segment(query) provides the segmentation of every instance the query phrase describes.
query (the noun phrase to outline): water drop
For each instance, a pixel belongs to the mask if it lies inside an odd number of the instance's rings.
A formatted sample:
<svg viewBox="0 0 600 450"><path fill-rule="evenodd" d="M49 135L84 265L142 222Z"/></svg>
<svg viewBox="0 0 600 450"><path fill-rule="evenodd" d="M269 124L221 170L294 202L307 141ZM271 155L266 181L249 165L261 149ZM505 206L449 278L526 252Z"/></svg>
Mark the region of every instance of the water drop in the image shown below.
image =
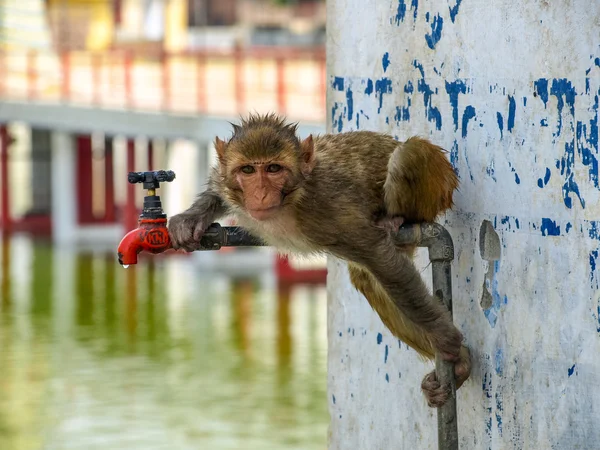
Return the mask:
<svg viewBox="0 0 600 450"><path fill-rule="evenodd" d="M126 269L130 266L128 265L123 265L123 268Z"/></svg>

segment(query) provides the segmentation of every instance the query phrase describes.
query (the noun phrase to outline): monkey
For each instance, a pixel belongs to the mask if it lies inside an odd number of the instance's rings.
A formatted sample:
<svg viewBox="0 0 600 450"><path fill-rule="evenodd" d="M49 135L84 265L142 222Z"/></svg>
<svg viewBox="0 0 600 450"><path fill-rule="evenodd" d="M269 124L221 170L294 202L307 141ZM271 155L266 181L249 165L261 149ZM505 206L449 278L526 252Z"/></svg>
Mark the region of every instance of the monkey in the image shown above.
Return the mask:
<svg viewBox="0 0 600 450"><path fill-rule="evenodd" d="M282 252L307 255L325 253L347 262L351 283L361 292L392 334L428 359L433 359L437 351L445 361L455 362L455 380L458 388L469 377L471 369L470 352L446 307L430 294L412 260L415 247L394 245L393 235L403 223L431 222L453 205L453 193L458 187L458 179L442 148L416 136L401 143L388 134L369 131L354 131L336 134L310 135L302 140L297 135L298 124L288 122L285 117L272 113L267 115L251 114L233 126L233 134L228 140L214 139L218 163L212 168L207 187L188 209L170 219L168 227L173 248L194 251L207 227L216 220L231 215L254 236ZM440 385L433 371L423 378L421 387L429 406L438 407L446 403L450 387Z"/></svg>

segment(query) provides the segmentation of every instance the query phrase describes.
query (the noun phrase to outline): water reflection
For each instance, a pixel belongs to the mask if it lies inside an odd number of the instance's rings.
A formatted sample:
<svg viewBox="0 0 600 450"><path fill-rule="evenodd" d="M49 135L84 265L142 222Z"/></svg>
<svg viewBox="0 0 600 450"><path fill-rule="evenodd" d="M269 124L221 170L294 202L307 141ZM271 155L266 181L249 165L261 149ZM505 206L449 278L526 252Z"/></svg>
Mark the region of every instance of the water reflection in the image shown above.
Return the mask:
<svg viewBox="0 0 600 450"><path fill-rule="evenodd" d="M279 287L271 273L243 277L211 272L186 258L146 257L137 267L124 270L116 264L113 253L94 249L78 252L19 236L3 239L0 266L0 450L124 449L325 449L328 418L326 397L326 308L324 287Z"/></svg>

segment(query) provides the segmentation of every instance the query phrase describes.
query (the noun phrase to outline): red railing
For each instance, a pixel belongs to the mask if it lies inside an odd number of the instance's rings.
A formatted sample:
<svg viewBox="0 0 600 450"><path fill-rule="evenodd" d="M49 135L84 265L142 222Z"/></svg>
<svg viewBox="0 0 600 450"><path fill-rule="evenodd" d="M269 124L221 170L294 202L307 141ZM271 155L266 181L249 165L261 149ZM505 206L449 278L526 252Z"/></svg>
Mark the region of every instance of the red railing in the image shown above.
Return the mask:
<svg viewBox="0 0 600 450"><path fill-rule="evenodd" d="M250 49L210 50L193 53L155 53L114 50L104 52L70 51L59 54L32 50L22 52L5 50L0 52L0 99L33 102L52 102L109 109L124 109L144 111L159 111L176 114L189 114L204 113L213 115L234 116L251 111L277 111L293 119L320 122L325 121L325 49L277 48L248 48Z"/></svg>

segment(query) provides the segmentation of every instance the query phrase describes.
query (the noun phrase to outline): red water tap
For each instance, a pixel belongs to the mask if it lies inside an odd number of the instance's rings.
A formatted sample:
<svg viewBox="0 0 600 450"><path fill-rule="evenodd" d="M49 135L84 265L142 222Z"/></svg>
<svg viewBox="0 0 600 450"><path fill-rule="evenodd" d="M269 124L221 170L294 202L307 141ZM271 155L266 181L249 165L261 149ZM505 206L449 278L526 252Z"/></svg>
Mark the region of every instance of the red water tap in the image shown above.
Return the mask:
<svg viewBox="0 0 600 450"><path fill-rule="evenodd" d="M172 248L167 227L167 217L162 208L160 196L156 195L156 191L160 186L159 182L172 182L175 178L175 172L161 170L160 171L138 172L129 172L128 177L128 183L143 183L143 187L147 190L147 194L144 198L143 210L138 219L138 228L130 231L121 241L118 248L118 257L119 263L125 266L137 263L137 256L141 251L157 254Z"/></svg>

